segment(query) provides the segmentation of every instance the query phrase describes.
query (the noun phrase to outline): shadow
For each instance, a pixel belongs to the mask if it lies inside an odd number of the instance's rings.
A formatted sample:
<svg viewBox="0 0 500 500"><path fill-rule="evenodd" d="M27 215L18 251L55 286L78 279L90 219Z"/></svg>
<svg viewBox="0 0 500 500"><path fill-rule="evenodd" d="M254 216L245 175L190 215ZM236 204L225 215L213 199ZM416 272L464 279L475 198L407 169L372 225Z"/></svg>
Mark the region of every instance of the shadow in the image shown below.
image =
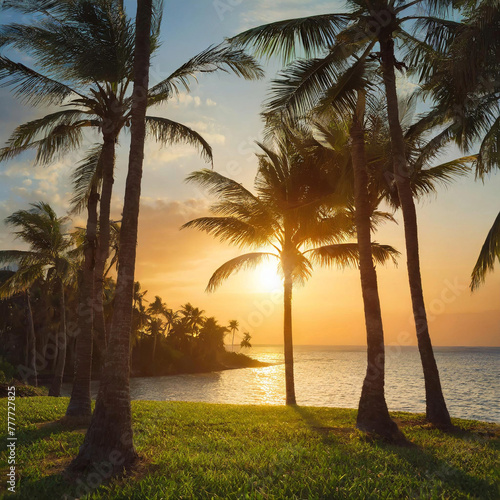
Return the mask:
<svg viewBox="0 0 500 500"><path fill-rule="evenodd" d="M35 423L36 428L34 429L19 428L16 430L17 444L20 446L28 446L37 442L45 439L48 437L70 431L85 433L88 427L89 418L82 419L80 418L73 419L70 417L63 417L59 420L37 423ZM0 440L5 442L7 438L7 434L0 434Z"/></svg>
<svg viewBox="0 0 500 500"><path fill-rule="evenodd" d="M341 426L337 427L333 426L328 426L317 418L309 408L296 405L290 405L289 407L297 413L311 430L321 436L322 441L326 444L333 444L338 443L340 437L348 437L352 434L358 432L355 427L349 427Z"/></svg>

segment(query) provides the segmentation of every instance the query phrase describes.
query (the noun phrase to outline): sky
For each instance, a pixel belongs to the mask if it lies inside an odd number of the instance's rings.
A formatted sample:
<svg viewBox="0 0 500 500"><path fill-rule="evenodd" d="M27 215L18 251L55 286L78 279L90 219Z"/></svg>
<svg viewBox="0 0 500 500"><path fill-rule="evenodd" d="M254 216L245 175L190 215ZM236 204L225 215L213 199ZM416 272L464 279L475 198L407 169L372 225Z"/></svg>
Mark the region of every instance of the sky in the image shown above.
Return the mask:
<svg viewBox="0 0 500 500"><path fill-rule="evenodd" d="M224 324L236 318L242 331L249 331L255 344L278 344L282 342L282 295L273 264L268 264L254 271L245 271L231 278L214 293L206 294L205 288L213 271L240 251L193 229L179 231L180 226L193 218L207 215L211 198L198 187L183 181L190 172L207 167L196 150L186 146L159 148L150 141L146 146L141 206L136 276L152 301L157 294L173 309L189 301ZM500 345L500 269L489 275L485 285L472 295L468 287L471 272L485 237L499 210L500 174L479 182L471 175L420 201L417 206L422 274L431 337L435 345L487 346ZM202 75L190 91L153 110L154 114L179 121L199 131L214 148L214 169L251 188L257 167L255 141L261 138L262 125L259 115L271 80L281 66L278 61L263 62L267 78L258 82L248 82L226 74ZM285 18L340 11L341 3L309 0L219 0L166 0L162 31L162 46L152 61L151 83L158 82L190 58L211 45L252 26ZM308 284L294 290L293 313L294 343L299 344L336 345L363 345L366 337L358 269L316 269ZM33 167L33 157L26 156L0 165L0 221L15 210L28 208L29 202L48 201L60 215L66 214L71 196L70 172L83 154L76 151L47 168ZM396 213L397 224L386 224L374 235L377 242L392 245L402 253L398 267L390 265L377 267L386 341L389 345L416 345L407 277L401 216ZM48 110L24 106L13 98L8 89L0 88L1 123L0 142L4 143L16 125L46 114ZM128 137L122 137L118 154L112 216L116 221L121 217L127 161ZM0 223L0 249L22 248L22 244L12 238L7 227ZM398 78L400 92L406 92L414 85L404 78ZM461 156L460 151L451 148L439 161ZM9 55L29 65L29 59L20 54ZM96 142L99 137L88 135L86 145ZM74 225L83 224L83 219L75 218Z"/></svg>

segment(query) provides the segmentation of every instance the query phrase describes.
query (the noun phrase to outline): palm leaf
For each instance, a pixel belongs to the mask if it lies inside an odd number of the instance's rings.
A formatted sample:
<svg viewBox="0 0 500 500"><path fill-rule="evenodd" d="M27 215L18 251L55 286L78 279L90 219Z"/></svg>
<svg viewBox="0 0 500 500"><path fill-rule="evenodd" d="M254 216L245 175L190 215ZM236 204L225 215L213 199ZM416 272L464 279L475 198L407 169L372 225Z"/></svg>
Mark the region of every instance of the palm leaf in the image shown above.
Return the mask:
<svg viewBox="0 0 500 500"><path fill-rule="evenodd" d="M72 214L77 214L85 209L91 190L95 186L99 192L102 179L100 160L103 144L96 144L89 151L86 157L81 160L71 175L71 179L73 187L73 196L70 202L71 207L69 213Z"/></svg>
<svg viewBox="0 0 500 500"><path fill-rule="evenodd" d="M17 63L5 57L0 56L0 87L12 87L16 96L23 102L33 105L37 105L42 104L46 105L62 103L66 98L72 94L80 95L77 91L66 85L43 75L35 71L20 63Z"/></svg>
<svg viewBox="0 0 500 500"><path fill-rule="evenodd" d="M189 228L193 227L212 235L222 241L229 241L230 243L240 247L248 246L253 247L258 247L268 243L268 239L270 235L270 230L266 231L251 224L235 217L204 217L195 219L184 224L181 229Z"/></svg>
<svg viewBox="0 0 500 500"><path fill-rule="evenodd" d="M165 118L146 116L146 120L147 132L153 136L160 143L169 145L173 144L184 143L197 147L201 152L202 157L208 162L213 163L212 148L208 143L200 134L188 127L182 124Z"/></svg>
<svg viewBox="0 0 500 500"><path fill-rule="evenodd" d="M486 174L491 172L492 168L500 168L500 117L496 119L496 120L482 140L475 164L476 170L476 177L483 179Z"/></svg>
<svg viewBox="0 0 500 500"><path fill-rule="evenodd" d="M196 75L201 73L211 73L216 71L231 72L238 76L248 80L261 79L264 75L263 70L254 59L242 50L227 44L221 44L217 46L212 46L203 51L188 61L175 71L167 78L152 87L148 93L148 105L157 104L179 93L181 87L189 93L191 79L196 80Z"/></svg>
<svg viewBox="0 0 500 500"><path fill-rule="evenodd" d="M293 117L304 115L314 107L327 91L339 83L340 75L347 70L347 60L359 49L354 45L336 44L326 57L320 58L296 61L279 74L279 78L273 80L271 88L272 96L266 104L266 111L271 113L282 112L287 112ZM351 75L361 75L362 81L364 67L360 71L356 63L350 71ZM343 86L346 87L346 82L342 81Z"/></svg>
<svg viewBox="0 0 500 500"><path fill-rule="evenodd" d="M212 292L217 288L231 275L241 270L249 269L253 269L258 265L271 257L278 257L275 254L258 252L259 253L251 253L245 254L230 260L224 264L215 271L210 279L206 289L207 292Z"/></svg>
<svg viewBox="0 0 500 500"><path fill-rule="evenodd" d="M297 47L303 51L305 59L312 57L334 45L337 35L348 23L350 16L343 14L326 14L275 22L250 29L231 38L229 42L239 44L245 47L253 47L256 55L268 58L274 55L279 55L285 63L297 58Z"/></svg>
<svg viewBox="0 0 500 500"><path fill-rule="evenodd" d="M485 279L487 273L493 271L495 260L500 260L500 212L496 218L488 234L482 247L477 261L474 267L471 277L470 289L474 292L480 285L484 283Z"/></svg>
<svg viewBox="0 0 500 500"><path fill-rule="evenodd" d="M341 269L347 267L357 267L359 264L359 251L357 243L343 243L320 247L303 253L310 253L312 261L317 263L322 266L329 267L335 266ZM390 245L381 245L377 243L372 243L372 255L374 262L383 264L390 259L397 266L397 257L401 254Z"/></svg>

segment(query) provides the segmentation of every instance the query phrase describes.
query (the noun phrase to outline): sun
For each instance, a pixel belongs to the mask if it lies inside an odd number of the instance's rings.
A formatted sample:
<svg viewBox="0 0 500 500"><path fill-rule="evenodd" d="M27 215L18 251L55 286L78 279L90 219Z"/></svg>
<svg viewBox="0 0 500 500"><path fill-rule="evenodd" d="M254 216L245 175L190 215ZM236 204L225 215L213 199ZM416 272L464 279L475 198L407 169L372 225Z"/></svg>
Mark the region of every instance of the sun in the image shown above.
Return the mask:
<svg viewBox="0 0 500 500"><path fill-rule="evenodd" d="M282 279L278 272L277 266L275 262L265 262L258 266L255 272L255 283L258 291L263 292L268 292L281 291L283 284Z"/></svg>

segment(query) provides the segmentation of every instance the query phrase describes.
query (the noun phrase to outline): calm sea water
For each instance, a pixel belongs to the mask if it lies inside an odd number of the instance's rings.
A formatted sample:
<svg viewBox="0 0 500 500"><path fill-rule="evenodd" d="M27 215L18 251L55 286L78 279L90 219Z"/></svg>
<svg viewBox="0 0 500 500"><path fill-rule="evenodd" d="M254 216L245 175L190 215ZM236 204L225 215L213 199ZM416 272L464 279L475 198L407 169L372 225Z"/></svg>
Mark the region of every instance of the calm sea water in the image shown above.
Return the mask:
<svg viewBox="0 0 500 500"><path fill-rule="evenodd" d="M131 380L131 399L209 402L214 403L283 405L285 400L283 352L281 346L256 346L243 352L254 358L274 365L262 368L249 368L202 374L181 375L151 378L135 378ZM436 347L435 353L450 414L455 417L500 422L500 348L468 347ZM297 346L294 352L297 405L357 408L366 366L366 353L364 348L355 346ZM414 412L425 412L425 397L422 370L417 349L413 347L388 347L386 366L386 397L389 409ZM92 389L95 396L97 389L96 384Z"/></svg>

